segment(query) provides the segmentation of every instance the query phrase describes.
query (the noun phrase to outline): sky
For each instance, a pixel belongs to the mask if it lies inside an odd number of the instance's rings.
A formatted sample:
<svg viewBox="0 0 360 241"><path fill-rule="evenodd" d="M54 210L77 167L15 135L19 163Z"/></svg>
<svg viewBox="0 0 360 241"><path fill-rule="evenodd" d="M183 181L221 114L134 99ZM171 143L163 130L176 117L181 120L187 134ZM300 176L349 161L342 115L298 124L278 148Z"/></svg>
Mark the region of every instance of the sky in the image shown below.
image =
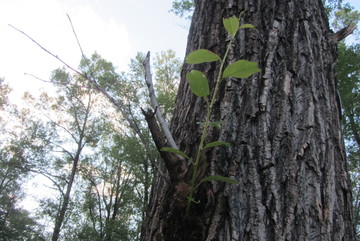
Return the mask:
<svg viewBox="0 0 360 241"><path fill-rule="evenodd" d="M48 79L52 70L63 66L60 62L43 51L30 40L9 26L10 24L26 33L50 51L57 55L72 66L77 67L81 58L81 53L79 49L67 16L69 14L85 54L89 56L96 51L104 58L117 66L119 71L126 71L131 57L132 59L138 51L143 52L151 51L152 55L163 50L173 49L180 58L184 58L189 24L186 20L181 19L169 12L173 0L0 0L0 77L4 77L7 82L13 87L15 93L19 96L25 91L37 89L49 85L23 73L28 73L43 79ZM360 11L360 0L352 0L348 2Z"/></svg>
<svg viewBox="0 0 360 241"><path fill-rule="evenodd" d="M185 26L189 24L168 11L171 9L172 0L25 0L0 0L0 77L4 77L6 82L10 83L16 93L20 95L25 91L44 87L48 84L37 80L33 77L24 73L32 74L42 79L48 80L52 70L64 66L59 61L45 52L29 39L9 26L9 24L23 31L47 49L71 65L76 68L81 58L81 53L73 33L67 14L69 15L85 55L90 56L96 51L105 59L112 62L121 71L126 71L131 57L135 57L136 53L151 51L153 57L158 52L169 49L173 49L179 57L184 58L188 30Z"/></svg>

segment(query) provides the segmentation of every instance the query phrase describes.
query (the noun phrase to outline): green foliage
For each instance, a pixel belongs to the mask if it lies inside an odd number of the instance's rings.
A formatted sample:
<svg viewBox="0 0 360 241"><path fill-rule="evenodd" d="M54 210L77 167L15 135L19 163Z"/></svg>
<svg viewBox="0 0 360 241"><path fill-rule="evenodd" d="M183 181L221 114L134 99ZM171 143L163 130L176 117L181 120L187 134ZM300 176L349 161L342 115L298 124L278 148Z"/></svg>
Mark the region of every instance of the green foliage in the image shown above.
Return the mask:
<svg viewBox="0 0 360 241"><path fill-rule="evenodd" d="M173 111L180 77L180 71L182 64L181 59L177 58L175 52L172 50L167 50L156 54L154 63L155 77L155 82L154 87L156 91L157 95L158 104L161 109L165 119L169 122L172 116Z"/></svg>
<svg viewBox="0 0 360 241"><path fill-rule="evenodd" d="M356 44L348 47L343 43L339 43L339 54L337 68L337 76L339 81L338 85L338 89L341 97L345 124L345 132L346 136L350 139L355 139L355 135L357 135L360 131L359 126L352 126L351 123L354 122L354 123L359 121L360 113L360 94L359 90L360 82L360 44Z"/></svg>
<svg viewBox="0 0 360 241"><path fill-rule="evenodd" d="M28 141L29 136L24 136L22 133L13 122L13 113L17 113L17 109L8 102L8 94L10 93L10 89L0 81L1 99L7 104L0 109L0 116L5 117L0 119L1 136L0 141L0 226L0 240L42 240L41 227L27 211L19 207L20 202L24 196L22 186L26 181L29 175L28 167L31 165L26 162L25 158L28 154L23 150L24 146L29 144ZM15 127L13 131L8 130Z"/></svg>
<svg viewBox="0 0 360 241"><path fill-rule="evenodd" d="M212 109L215 102L217 93L220 85L223 79L229 77L237 77L242 78L249 77L253 74L260 71L256 66L256 64L243 60L241 60L227 66L223 73L223 67L230 49L234 40L235 36L239 29L239 19L234 16L223 20L224 26L229 35L230 39L224 57L220 60L221 64L214 90L212 94L210 103L208 103L207 112L201 138L195 160L191 184L190 192L186 209L186 215L189 215L190 205L194 198L193 195L195 190L197 175L197 169L199 165L201 153L203 149L222 145L229 146L229 143L223 142L212 142L205 145L205 138L209 126ZM192 92L199 97L205 97L210 93L207 91L209 84L205 80L207 81L205 74L199 71L195 71L196 75L192 75L192 78L188 78ZM190 58L190 62L187 60L188 63L194 63L191 61L194 57L202 56L202 61L196 61L197 63L208 62L216 58L212 57L218 55L214 54L210 54L203 51L195 51L189 54L192 58ZM204 180L220 180L229 182L229 178L218 176L206 178ZM197 85L194 87L194 82ZM193 70L189 73L195 72ZM198 85L203 85L202 87Z"/></svg>
<svg viewBox="0 0 360 241"><path fill-rule="evenodd" d="M32 241L45 240L41 233L42 231L37 222L30 216L29 212L23 209L18 208L14 207L9 207L4 213L3 210L0 210L0 240L23 240ZM3 204L4 200L0 200Z"/></svg>
<svg viewBox="0 0 360 241"><path fill-rule="evenodd" d="M359 120L359 111L360 101L359 96L360 60L359 43L354 42L359 40L359 30L357 28L349 39L350 40L354 40L351 46L346 46L345 41L338 43L338 61L336 69L338 81L338 88L340 95L342 107L343 129L348 165L352 183L353 199L353 210L355 218L355 224L358 238L360 238L360 161L360 138L358 133L360 129ZM357 25L360 19L359 11L355 10L349 3L344 3L341 1L334 0L332 1L325 1L328 15L331 20L331 25L335 32L349 25ZM349 42L347 38L346 42Z"/></svg>
<svg viewBox="0 0 360 241"><path fill-rule="evenodd" d="M154 174L152 165L156 160L155 154L146 152L150 150L156 151L151 145L148 131L144 128L145 124L141 122L137 104L146 102L143 93L144 87L142 65L144 55L139 53L130 63L130 73L117 74L115 69L111 63L104 60L98 54L94 54L90 59L83 59L80 67L85 74L96 81L108 94L112 95L115 100L124 104L126 108L123 113L119 113L111 107L110 103L96 92L88 82L80 76L73 76L67 75L58 70L54 76L60 76L64 79L68 76L66 83L70 83L69 87L78 93L78 101L86 101L86 92L90 91L92 95L90 112L87 119L88 125L83 139L87 142L82 156L77 180L74 193L77 202L73 203L63 230L63 237L67 240L77 240L81 238L89 240L135 240L138 236L145 214L146 206L149 200L149 193ZM135 135L134 131L127 121L130 116L142 133L141 139ZM61 99L62 106L69 106L65 95ZM55 202L46 202L48 208L50 214L55 212L49 207ZM80 117L86 112L80 113L74 112L74 116ZM53 110L60 111L59 105L53 105ZM84 102L81 106L86 106L88 102ZM55 78L53 83L60 83ZM82 83L74 82L78 80Z"/></svg>
<svg viewBox="0 0 360 241"><path fill-rule="evenodd" d="M345 140L350 173L352 182L354 202L353 201L354 208L355 224L357 228L358 235L360 235L360 133L360 93L359 89L360 85L360 44L355 44L351 46L346 46L343 42L338 45L339 52L338 61L336 70L338 79L338 89L340 94L343 114L343 127Z"/></svg>
<svg viewBox="0 0 360 241"><path fill-rule="evenodd" d="M172 2L172 9L169 11L180 17L184 17L189 20L191 19L193 10L194 10L194 1L192 0L177 0Z"/></svg>
<svg viewBox="0 0 360 241"><path fill-rule="evenodd" d="M0 110L4 110L9 103L8 96L11 91L11 89L6 83L5 85L5 80L2 78L0 78Z"/></svg>
<svg viewBox="0 0 360 241"><path fill-rule="evenodd" d="M342 3L342 0L322 0L322 2L324 6L325 10L328 15L330 15L334 10L335 9Z"/></svg>
<svg viewBox="0 0 360 241"><path fill-rule="evenodd" d="M198 176L197 170L200 162L201 153L204 149L221 146L229 146L230 144L226 142L218 141L205 144L205 138L209 127L213 123L217 123L216 126L219 126L218 122L214 122L210 121L212 111L216 98L219 87L223 79L230 77L244 78L249 77L253 74L261 70L257 68L256 63L243 60L237 61L231 64L223 71L224 64L227 58L230 49L234 40L235 36L239 29L239 19L234 16L233 17L224 19L223 22L225 28L229 35L230 40L223 58L221 59L217 54L205 49L197 50L190 53L186 58L186 63L191 64L197 64L218 61L220 61L220 68L214 90L213 90L210 103L207 98L210 93L208 80L203 72L196 70L189 71L186 76L193 94L199 97L206 97L207 109L206 117L204 122L201 122L203 125L202 133L198 149L195 160L193 162L193 170L190 191L186 208L186 216L188 216L190 211L190 206L192 202L196 203L194 197L194 193L196 188L201 182L210 181L223 181L233 183L232 179L218 175L202 179L200 183L196 183ZM169 148L162 148L162 151L166 151L186 156L189 159L187 155L177 149Z"/></svg>
<svg viewBox="0 0 360 241"><path fill-rule="evenodd" d="M113 142L104 142L98 154L94 157L88 160L82 167L82 176L86 184L86 188L85 195L81 198L84 200L82 204L82 213L86 218L82 223L82 228L77 232L77 236L94 240L109 240L134 240L137 234L137 226L141 226L141 213L143 210L144 188L141 184L147 181L144 180L145 172L142 168L146 158L146 154L138 139L134 136L124 136L120 134L112 133L112 138Z"/></svg>
<svg viewBox="0 0 360 241"><path fill-rule="evenodd" d="M357 25L360 19L360 15L359 11L353 9L355 8L348 3L339 6L337 10L334 11L334 20L332 23L332 25L335 30L339 30L344 27L350 25Z"/></svg>

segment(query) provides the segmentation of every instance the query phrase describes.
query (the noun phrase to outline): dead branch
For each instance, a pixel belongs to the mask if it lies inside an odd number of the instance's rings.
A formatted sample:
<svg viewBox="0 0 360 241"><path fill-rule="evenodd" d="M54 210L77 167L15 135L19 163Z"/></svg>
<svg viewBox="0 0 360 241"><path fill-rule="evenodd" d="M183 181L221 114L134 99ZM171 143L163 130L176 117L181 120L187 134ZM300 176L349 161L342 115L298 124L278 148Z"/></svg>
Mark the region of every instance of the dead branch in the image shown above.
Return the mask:
<svg viewBox="0 0 360 241"><path fill-rule="evenodd" d="M142 109L141 108L143 115L144 115L153 139L156 146L159 151L161 156L165 163L167 169L169 173L170 177L172 183L177 183L180 181L182 174L184 174L187 168L186 167L185 162L181 159L180 159L178 155L175 155L169 152L164 152L159 150L162 148L167 146L166 139L165 139L163 134L158 125L155 116L155 112L154 112L150 110L146 111Z"/></svg>
<svg viewBox="0 0 360 241"><path fill-rule="evenodd" d="M78 44L78 46L81 52L83 58L85 58L85 56L81 46L80 42L78 38L72 22L70 16L67 14L68 19L72 28L74 35Z"/></svg>
<svg viewBox="0 0 360 241"><path fill-rule="evenodd" d="M145 59L143 63L145 70L145 81L146 81L152 106L155 111L156 118L159 123L164 134L169 144L172 148L178 149L178 148L170 131L164 119L158 104L153 85L152 77L150 69L150 52L148 52Z"/></svg>
<svg viewBox="0 0 360 241"><path fill-rule="evenodd" d="M335 33L330 34L329 39L331 43L335 43L335 44L346 38L349 35L353 33L353 32L356 28L356 26L352 25L348 25L348 26L343 28Z"/></svg>
<svg viewBox="0 0 360 241"><path fill-rule="evenodd" d="M18 29L10 24L8 25L17 31L24 35L37 45L44 51L58 60L68 68L85 78L88 79L86 75L85 75L79 71L72 67L63 60L56 55L51 52L41 45L39 43L24 32Z"/></svg>
<svg viewBox="0 0 360 241"><path fill-rule="evenodd" d="M76 85L69 82L65 82L53 81L46 80L32 74L28 73L24 73L24 75L28 75L40 81L47 83L62 85L67 86L69 85L75 87L80 88L94 90L98 90L96 89L88 86Z"/></svg>

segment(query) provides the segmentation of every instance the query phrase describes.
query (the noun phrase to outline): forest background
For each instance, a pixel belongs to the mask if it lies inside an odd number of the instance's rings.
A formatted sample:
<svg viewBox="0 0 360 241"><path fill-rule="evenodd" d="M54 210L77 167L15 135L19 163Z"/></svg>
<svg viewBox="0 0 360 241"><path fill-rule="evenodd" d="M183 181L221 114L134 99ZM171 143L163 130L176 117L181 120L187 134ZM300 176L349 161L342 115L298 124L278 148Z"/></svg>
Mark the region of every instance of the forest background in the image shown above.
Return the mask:
<svg viewBox="0 0 360 241"><path fill-rule="evenodd" d="M6 1L2 1L2 20L7 22L1 25L1 33L15 38L0 47L2 55L0 64L1 86L0 105L1 109L0 126L1 130L0 151L0 237L5 240L49 240L58 230L61 240L88 240L94 237L99 240L138 240L144 222L152 184L156 175L165 175L158 170L161 160L154 146L140 109L149 107L148 91L145 85L143 63L147 49L153 51L152 67L159 104L167 122L170 122L183 57L175 53L185 53L187 26L192 9L189 1L161 4L150 13L144 1L130 1L130 6L134 8L131 14L124 7L119 7L122 16L134 24L128 33L125 25L117 25L115 19L96 22L97 17L90 5L84 8L79 5L71 11L65 3L53 2L56 6L38 1L52 9L61 9L58 16L40 15L39 20L30 26L26 16L33 18L36 14L25 1L19 5L11 1L13 7L19 7L21 16L3 17L12 15L12 11L6 11ZM353 183L354 214L358 232L360 227L359 124L359 82L360 70L359 33L357 30L347 41L339 44L338 80L343 112L344 131L349 165ZM331 24L335 32L346 25L359 23L359 12L345 1L339 4L327 2ZM73 72L7 24L20 28L57 56L80 72ZM93 79L111 96L110 100L91 85L85 77ZM83 56L78 46L65 10L70 10L69 14L84 52ZM44 19L60 21L46 29ZM173 20L167 21L156 16L157 10ZM58 34L50 33L49 29L56 29ZM174 13L183 17L178 19Z"/></svg>

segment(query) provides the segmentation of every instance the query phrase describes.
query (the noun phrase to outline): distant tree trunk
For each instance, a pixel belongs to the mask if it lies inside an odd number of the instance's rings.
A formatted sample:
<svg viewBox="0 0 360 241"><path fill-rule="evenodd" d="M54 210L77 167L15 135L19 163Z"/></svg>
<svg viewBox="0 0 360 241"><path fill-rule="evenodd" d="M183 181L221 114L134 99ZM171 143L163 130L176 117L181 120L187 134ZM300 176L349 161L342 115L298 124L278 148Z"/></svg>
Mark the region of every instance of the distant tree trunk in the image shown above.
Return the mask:
<svg viewBox="0 0 360 241"><path fill-rule="evenodd" d="M211 121L221 121L221 129L212 128L207 137L207 142L219 140L232 143L230 148L222 147L208 150L203 157L207 165L202 166L204 176L217 174L232 177L241 183L236 185L217 182L207 183L201 186L195 196L200 204L192 204L189 218L184 215L185 208L181 199L181 182L189 183L192 168L179 168L171 184L159 177L153 189L148 211L148 223L142 234L142 240L188 240L228 241L233 240L355 240L349 177L346 164L337 99L335 71L336 53L335 43L330 40L331 33L321 0L243 0L197 1L188 39L187 53L204 47L223 56L227 42L225 30L222 25L222 18L242 14L241 23L252 23L257 30L240 30L229 58L229 62L241 59L256 61L263 71L247 79L228 79L222 84ZM196 122L203 121L206 110L204 101L191 93L184 74L195 68L205 72L212 87L219 67L216 63L184 66L171 128L180 150L194 157L202 129Z"/></svg>
<svg viewBox="0 0 360 241"><path fill-rule="evenodd" d="M85 137L85 132L87 127L87 123L91 107L91 97L88 100L87 106L85 110L85 116L82 124L77 126L80 128L78 129L79 133L79 139L77 142L77 147L76 151L75 156L69 155L72 161L72 167L68 182L67 181L66 191L63 198L59 211L55 219L55 224L52 236L52 241L56 241L59 240L61 229L63 225L66 213L69 205L71 192L77 173L80 160L80 156L83 149L86 144ZM78 125L80 120L76 119Z"/></svg>
<svg viewBox="0 0 360 241"><path fill-rule="evenodd" d="M77 171L80 155L81 151L83 147L79 143L79 148L77 153L73 161L72 168L68 183L67 182L66 192L65 192L61 206L55 220L55 224L52 236L52 241L56 241L59 239L61 228L63 224L66 212L67 211L70 199L71 190L74 182Z"/></svg>

